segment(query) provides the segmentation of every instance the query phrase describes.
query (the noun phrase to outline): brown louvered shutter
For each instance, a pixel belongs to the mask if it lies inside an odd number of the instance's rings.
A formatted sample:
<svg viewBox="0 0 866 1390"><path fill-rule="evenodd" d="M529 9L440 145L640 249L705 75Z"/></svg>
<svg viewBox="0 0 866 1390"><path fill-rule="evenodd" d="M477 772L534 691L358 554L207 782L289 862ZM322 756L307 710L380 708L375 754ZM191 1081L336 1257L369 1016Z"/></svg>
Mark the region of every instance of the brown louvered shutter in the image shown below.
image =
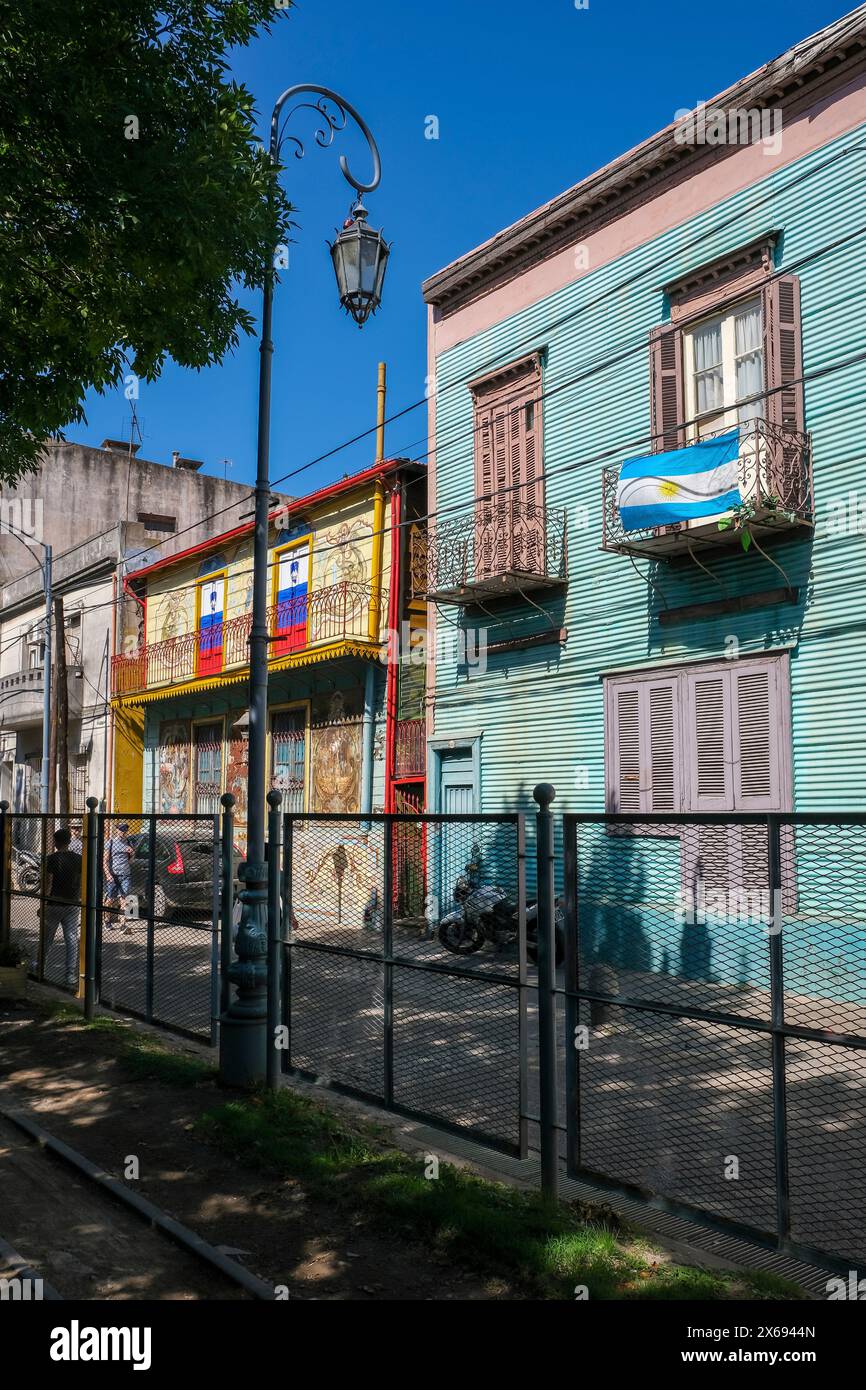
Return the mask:
<svg viewBox="0 0 866 1390"><path fill-rule="evenodd" d="M770 423L785 429L804 432L805 426L802 376L803 368L799 278L788 274L771 281L763 290L763 307L766 385L768 390L767 405L767 418Z"/></svg>
<svg viewBox="0 0 866 1390"><path fill-rule="evenodd" d="M662 452L680 448L685 444L684 415L683 353L682 332L678 327L667 325L654 329L650 338L652 452Z"/></svg>
<svg viewBox="0 0 866 1390"><path fill-rule="evenodd" d="M476 447L475 492L477 498L490 498L495 491L493 459L492 413L489 407L478 406L476 410L475 427ZM486 502L481 505L485 508L491 504Z"/></svg>
<svg viewBox="0 0 866 1390"><path fill-rule="evenodd" d="M544 532L543 517L544 492L542 451L541 370L539 361L533 358L500 385L498 377L476 388L475 407L476 462L475 469L476 495L488 498L477 506L476 542L481 575L511 570L537 573L543 561Z"/></svg>

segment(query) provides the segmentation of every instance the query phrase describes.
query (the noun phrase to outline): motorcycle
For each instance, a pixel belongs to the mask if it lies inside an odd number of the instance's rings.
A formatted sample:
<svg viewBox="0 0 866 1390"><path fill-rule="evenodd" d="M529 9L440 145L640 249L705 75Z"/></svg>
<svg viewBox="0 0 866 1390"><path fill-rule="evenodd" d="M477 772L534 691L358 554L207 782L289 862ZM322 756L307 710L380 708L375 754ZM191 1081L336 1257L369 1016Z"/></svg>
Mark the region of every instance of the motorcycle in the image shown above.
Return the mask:
<svg viewBox="0 0 866 1390"><path fill-rule="evenodd" d="M13 886L16 891L26 894L36 894L40 892L42 879L41 872L41 860L35 853L12 846L12 876Z"/></svg>
<svg viewBox="0 0 866 1390"><path fill-rule="evenodd" d="M444 948L455 955L474 954L488 942L499 952L516 943L519 932L519 908L499 886L481 884L480 853L473 846L473 856L464 873L458 876L453 892L454 902L459 905L441 919L438 926L438 938ZM534 900L526 905L526 941L527 957L537 964L537 904ZM555 958L558 967L564 958L564 916L561 901L557 898L555 910Z"/></svg>

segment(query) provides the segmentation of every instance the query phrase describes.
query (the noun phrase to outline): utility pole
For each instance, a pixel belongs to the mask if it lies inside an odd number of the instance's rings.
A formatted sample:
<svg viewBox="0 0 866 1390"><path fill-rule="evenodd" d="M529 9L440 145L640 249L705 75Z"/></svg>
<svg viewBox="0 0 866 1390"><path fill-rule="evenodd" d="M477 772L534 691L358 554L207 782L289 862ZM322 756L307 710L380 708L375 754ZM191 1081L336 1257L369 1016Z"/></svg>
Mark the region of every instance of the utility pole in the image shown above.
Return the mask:
<svg viewBox="0 0 866 1390"><path fill-rule="evenodd" d="M56 731L56 760L59 794L58 809L61 814L69 814L68 710L68 695L64 607L62 595L58 595L54 600L55 648L55 695L53 727Z"/></svg>
<svg viewBox="0 0 866 1390"><path fill-rule="evenodd" d="M43 577L45 604L45 632L43 652L43 716L40 809L44 815L49 811L49 794L53 803L53 784L50 779L51 699L52 661L51 647L52 639L52 547L46 544L44 548Z"/></svg>

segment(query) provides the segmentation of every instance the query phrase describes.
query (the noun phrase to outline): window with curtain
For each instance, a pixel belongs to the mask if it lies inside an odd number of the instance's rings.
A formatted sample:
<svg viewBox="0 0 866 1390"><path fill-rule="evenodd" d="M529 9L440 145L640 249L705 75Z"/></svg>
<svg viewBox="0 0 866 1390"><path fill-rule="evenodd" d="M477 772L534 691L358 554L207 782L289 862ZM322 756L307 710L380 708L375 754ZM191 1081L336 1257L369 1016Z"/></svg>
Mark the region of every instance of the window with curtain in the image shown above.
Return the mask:
<svg viewBox="0 0 866 1390"><path fill-rule="evenodd" d="M700 438L765 415L765 405L758 395L764 388L763 312L760 298L756 298L696 326L685 333L686 414L694 423L691 428L692 438Z"/></svg>

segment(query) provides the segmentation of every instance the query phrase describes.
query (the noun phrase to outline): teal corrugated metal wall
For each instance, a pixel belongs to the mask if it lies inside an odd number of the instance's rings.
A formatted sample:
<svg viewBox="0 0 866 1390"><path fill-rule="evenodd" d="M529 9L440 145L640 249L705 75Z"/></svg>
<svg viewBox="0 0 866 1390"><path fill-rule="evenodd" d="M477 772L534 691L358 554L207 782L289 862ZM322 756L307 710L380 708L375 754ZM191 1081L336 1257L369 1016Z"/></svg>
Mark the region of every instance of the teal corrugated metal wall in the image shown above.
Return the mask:
<svg viewBox="0 0 866 1390"><path fill-rule="evenodd" d="M808 375L866 347L866 233L835 249L831 244L866 223L866 153L850 148L866 141L866 125L674 229L442 355L436 360L436 491L431 510L467 503L474 492L469 380L536 347L545 350L544 453L547 503L568 508L569 582L565 597L535 596L549 618L524 603L487 621L490 642L530 625L568 627L568 643L490 657L484 675L458 669L452 652L454 609L438 625L435 724L437 738L482 728L482 810L527 808L537 781L554 782L558 811L604 809L603 671L616 666L724 655L733 636L744 653L791 644L795 795L798 810L866 808L866 722L862 717L866 663L866 364L806 383L806 427L812 432L817 519L814 542L791 541L772 547L773 558L805 596L800 608L784 607L661 628L655 619L661 601L644 579L649 563L601 552L601 462L586 461L608 450L607 464L646 450L650 425L648 335L664 316L661 285L772 230L781 230L776 265L801 277L804 371ZM765 558L736 549L710 555L715 581L696 566L655 565L652 577L671 607L728 595L779 587L783 578ZM834 512L858 489L863 500L863 533L831 534ZM785 192L784 186L805 169L817 170L806 182ZM852 151L825 169L818 168L845 147ZM722 232L710 229L740 213ZM635 283L618 290L619 281L638 275ZM625 360L604 365L631 348Z"/></svg>

